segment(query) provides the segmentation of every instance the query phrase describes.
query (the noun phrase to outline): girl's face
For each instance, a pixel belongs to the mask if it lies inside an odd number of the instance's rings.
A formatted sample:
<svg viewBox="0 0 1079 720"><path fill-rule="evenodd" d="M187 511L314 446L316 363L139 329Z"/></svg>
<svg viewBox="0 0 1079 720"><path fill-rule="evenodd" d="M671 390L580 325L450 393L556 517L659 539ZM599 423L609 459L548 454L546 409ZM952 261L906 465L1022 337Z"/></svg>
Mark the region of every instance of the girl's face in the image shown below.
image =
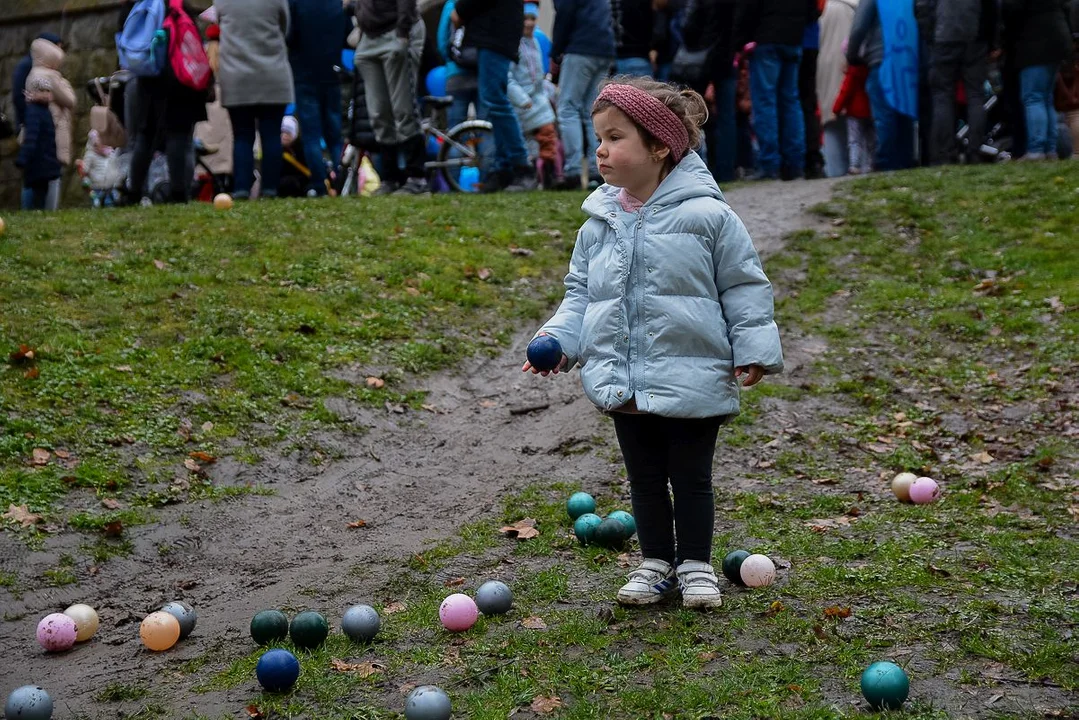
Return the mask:
<svg viewBox="0 0 1079 720"><path fill-rule="evenodd" d="M660 182L664 160L669 151L665 148L657 152L649 149L634 122L619 109L611 107L593 115L593 124L599 143L596 153L598 168L605 181L611 185L624 188L632 195L641 200L647 200Z"/></svg>
<svg viewBox="0 0 1079 720"><path fill-rule="evenodd" d="M536 24L536 18L530 15L525 17L523 29L523 36L532 38Z"/></svg>

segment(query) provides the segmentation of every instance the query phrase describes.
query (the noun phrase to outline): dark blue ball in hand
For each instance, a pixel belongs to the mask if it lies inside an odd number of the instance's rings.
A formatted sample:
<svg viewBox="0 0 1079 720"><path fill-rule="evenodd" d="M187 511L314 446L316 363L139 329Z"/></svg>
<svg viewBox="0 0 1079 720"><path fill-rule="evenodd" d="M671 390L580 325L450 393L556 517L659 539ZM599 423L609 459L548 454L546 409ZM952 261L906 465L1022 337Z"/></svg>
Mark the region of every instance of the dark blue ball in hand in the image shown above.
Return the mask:
<svg viewBox="0 0 1079 720"><path fill-rule="evenodd" d="M548 371L556 369L561 363L563 355L562 349L558 341L553 337L546 335L541 335L532 340L527 347L527 359L532 366L541 371Z"/></svg>

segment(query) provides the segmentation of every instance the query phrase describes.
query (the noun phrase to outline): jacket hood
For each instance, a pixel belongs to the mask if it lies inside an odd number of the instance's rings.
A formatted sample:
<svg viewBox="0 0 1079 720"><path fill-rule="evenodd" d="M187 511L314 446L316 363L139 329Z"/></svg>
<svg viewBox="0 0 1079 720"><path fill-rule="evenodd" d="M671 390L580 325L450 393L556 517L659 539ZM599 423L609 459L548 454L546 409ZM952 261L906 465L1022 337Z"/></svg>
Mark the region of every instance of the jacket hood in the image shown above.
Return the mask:
<svg viewBox="0 0 1079 720"><path fill-rule="evenodd" d="M55 70L59 70L65 58L65 54L58 45L48 40L39 37L32 42L30 52L34 67L43 67Z"/></svg>
<svg viewBox="0 0 1079 720"><path fill-rule="evenodd" d="M697 153L690 150L661 183L650 199L645 203L645 207L675 205L691 198L706 197L726 202L723 195L706 165ZM582 209L591 216L602 219L610 212L619 209L618 196L621 188L604 184L585 199Z"/></svg>

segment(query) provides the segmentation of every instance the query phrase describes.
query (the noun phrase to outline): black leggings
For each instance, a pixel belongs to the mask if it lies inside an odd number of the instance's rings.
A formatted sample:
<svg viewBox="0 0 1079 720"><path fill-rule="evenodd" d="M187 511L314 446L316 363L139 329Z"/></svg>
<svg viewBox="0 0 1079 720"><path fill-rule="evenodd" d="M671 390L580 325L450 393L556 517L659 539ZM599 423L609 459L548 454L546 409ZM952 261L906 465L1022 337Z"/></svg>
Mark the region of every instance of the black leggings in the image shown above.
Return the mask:
<svg viewBox="0 0 1079 720"><path fill-rule="evenodd" d="M663 560L673 565L688 560L710 562L714 521L714 504L712 486L712 465L719 428L729 416L694 419L671 418L648 414L611 413L629 477L632 504L643 557Z"/></svg>

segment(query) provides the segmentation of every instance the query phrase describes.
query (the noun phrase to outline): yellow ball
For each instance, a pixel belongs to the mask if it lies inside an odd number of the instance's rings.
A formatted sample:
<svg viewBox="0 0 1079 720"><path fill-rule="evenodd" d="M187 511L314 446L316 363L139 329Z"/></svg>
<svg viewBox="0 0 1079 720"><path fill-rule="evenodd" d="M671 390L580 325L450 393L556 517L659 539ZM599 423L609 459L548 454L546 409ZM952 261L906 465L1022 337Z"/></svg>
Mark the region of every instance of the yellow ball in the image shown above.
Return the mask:
<svg viewBox="0 0 1079 720"><path fill-rule="evenodd" d="M230 210L233 206L233 200L231 196L225 193L221 193L216 195L213 201L214 208L218 210Z"/></svg>
<svg viewBox="0 0 1079 720"><path fill-rule="evenodd" d="M158 651L167 650L177 643L180 635L180 626L178 620L168 612L158 611L150 614L142 621L140 628L140 637L145 646L151 650Z"/></svg>
<svg viewBox="0 0 1079 720"><path fill-rule="evenodd" d="M901 472L894 477L891 486L892 490L896 497L902 502L911 502L910 493L911 486L917 478L915 474L908 472Z"/></svg>
<svg viewBox="0 0 1079 720"><path fill-rule="evenodd" d="M95 634L99 627L99 619L95 610L91 607L85 604L74 604L66 609L63 614L69 617L75 622L77 630L76 642L84 642L89 639Z"/></svg>

